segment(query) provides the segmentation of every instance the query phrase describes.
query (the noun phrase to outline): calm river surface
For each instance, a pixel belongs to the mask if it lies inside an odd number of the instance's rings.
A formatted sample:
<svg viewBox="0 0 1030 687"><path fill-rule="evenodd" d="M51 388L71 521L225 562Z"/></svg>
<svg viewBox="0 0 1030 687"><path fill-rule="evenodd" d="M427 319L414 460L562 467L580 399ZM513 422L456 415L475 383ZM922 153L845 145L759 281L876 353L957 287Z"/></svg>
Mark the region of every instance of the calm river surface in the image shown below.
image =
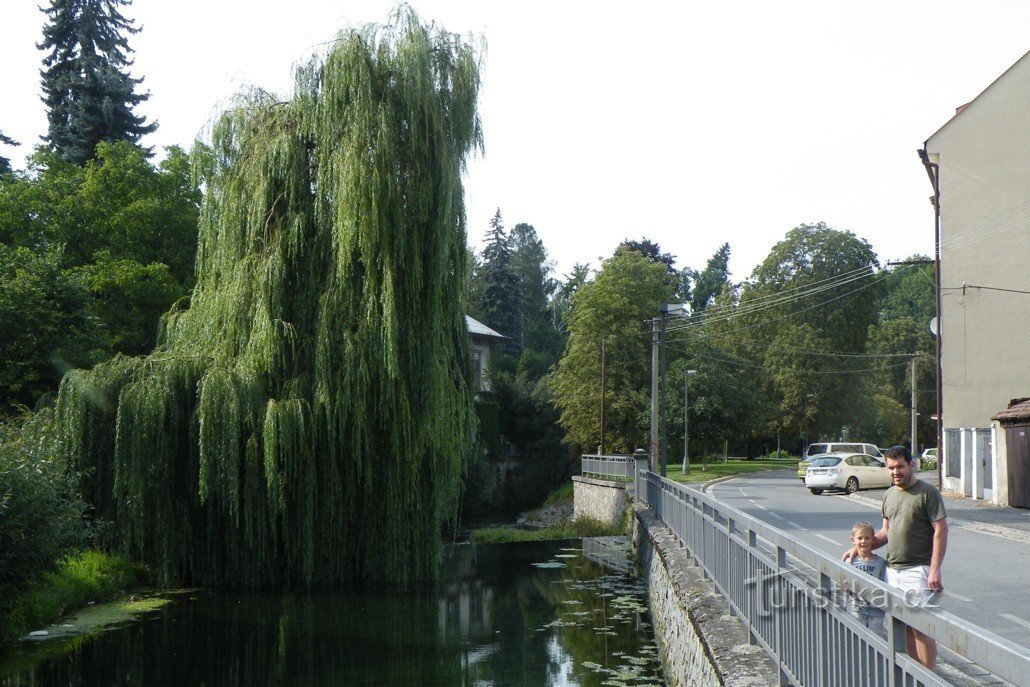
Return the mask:
<svg viewBox="0 0 1030 687"><path fill-rule="evenodd" d="M450 545L446 550L440 582L417 592L390 590L298 594L209 591L184 594L173 603L142 618L89 637L15 643L0 650L0 687L202 685L209 687L265 685L428 686L450 687L663 685L643 590L634 578L597 562L598 555L608 555L613 539L511 544ZM625 560L615 556L615 568L625 569Z"/></svg>

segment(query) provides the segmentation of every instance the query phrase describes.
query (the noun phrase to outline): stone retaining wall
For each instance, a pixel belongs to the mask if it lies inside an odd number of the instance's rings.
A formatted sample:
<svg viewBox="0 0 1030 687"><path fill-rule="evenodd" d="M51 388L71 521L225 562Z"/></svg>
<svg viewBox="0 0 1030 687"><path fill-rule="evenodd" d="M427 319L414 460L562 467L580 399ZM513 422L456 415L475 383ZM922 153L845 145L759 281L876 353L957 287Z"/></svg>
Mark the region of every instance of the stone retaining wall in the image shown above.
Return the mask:
<svg viewBox="0 0 1030 687"><path fill-rule="evenodd" d="M727 603L666 527L645 506L634 504L633 546L637 554L638 566L648 588L649 603L656 637L668 684L674 687L753 687L778 684L776 665L760 647L749 644L745 625L731 613Z"/></svg>
<svg viewBox="0 0 1030 687"><path fill-rule="evenodd" d="M618 524L629 503L627 492L628 483L609 481L581 476L573 476L574 488L574 519L586 517L610 524L614 526Z"/></svg>

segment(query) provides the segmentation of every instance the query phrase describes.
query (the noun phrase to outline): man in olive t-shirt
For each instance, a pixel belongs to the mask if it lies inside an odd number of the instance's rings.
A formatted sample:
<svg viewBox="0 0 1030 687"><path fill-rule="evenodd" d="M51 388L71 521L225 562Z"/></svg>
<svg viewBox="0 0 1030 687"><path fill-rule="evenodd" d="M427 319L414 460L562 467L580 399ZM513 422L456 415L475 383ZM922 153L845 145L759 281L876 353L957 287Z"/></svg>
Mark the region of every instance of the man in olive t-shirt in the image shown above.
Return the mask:
<svg viewBox="0 0 1030 687"><path fill-rule="evenodd" d="M893 484L884 497L882 505L883 526L874 536L873 549L887 544L888 583L904 592L909 599L914 593L920 602L932 602L943 589L941 569L947 545L948 527L943 499L937 488L916 478L911 454L904 446L895 446L887 451L885 455ZM906 639L907 651L931 671L935 667L937 651L936 641L909 626ZM853 549L844 554L847 560L857 552Z"/></svg>

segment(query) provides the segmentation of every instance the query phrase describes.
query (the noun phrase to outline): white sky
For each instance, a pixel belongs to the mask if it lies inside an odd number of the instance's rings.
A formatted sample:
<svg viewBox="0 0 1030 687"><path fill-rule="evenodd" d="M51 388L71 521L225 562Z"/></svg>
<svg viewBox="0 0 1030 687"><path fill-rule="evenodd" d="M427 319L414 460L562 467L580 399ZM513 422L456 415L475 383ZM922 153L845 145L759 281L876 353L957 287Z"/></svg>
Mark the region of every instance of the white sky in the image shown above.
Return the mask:
<svg viewBox="0 0 1030 687"><path fill-rule="evenodd" d="M731 244L734 279L745 278L792 226L821 220L869 240L883 261L933 251L931 189L915 150L964 103L972 99L1030 48L1030 3L1025 0L813 0L608 3L560 0L412 0L420 15L453 31L485 36L487 47L480 104L487 155L470 163L465 185L470 240L477 243L498 206L508 227L522 221L534 224L562 275L576 262L598 263L624 238L649 237L677 257L679 266L701 267L723 241ZM124 11L143 31L129 40L151 99L138 111L161 124L145 145L189 145L227 97L249 83L287 95L293 67L346 26L386 20L392 2L369 0L138 0ZM0 129L26 146L7 153L17 165L47 128L39 91L41 0L3 0L0 28L0 64L4 65Z"/></svg>

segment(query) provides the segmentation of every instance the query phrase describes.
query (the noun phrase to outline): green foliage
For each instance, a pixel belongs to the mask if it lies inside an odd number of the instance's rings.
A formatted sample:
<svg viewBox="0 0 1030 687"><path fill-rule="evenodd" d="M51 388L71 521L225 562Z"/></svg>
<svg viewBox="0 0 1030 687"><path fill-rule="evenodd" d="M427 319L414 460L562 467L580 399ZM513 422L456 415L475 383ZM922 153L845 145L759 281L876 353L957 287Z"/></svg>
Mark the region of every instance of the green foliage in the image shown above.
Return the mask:
<svg viewBox="0 0 1030 687"><path fill-rule="evenodd" d="M741 295L739 309L744 313L740 320L748 329L747 357L764 367L765 391L771 411L767 419L770 430L792 430L805 437L838 436L842 427L860 424L855 418L873 415L871 376L860 372L837 374L838 370L863 368L831 354L860 354L865 352L869 326L876 322L883 283L875 277L879 263L869 244L852 233L835 230L820 222L815 225L802 225L790 231L755 270ZM799 295L804 288L809 295Z"/></svg>
<svg viewBox="0 0 1030 687"><path fill-rule="evenodd" d="M355 578L402 581L430 577L435 571L441 518L454 507L472 425L471 358L460 296L465 284L465 225L460 177L464 158L480 141L477 58L472 48L456 36L420 23L413 11L404 8L389 25L342 33L325 54L297 70L295 97L285 102L257 90L239 98L214 126L210 145L198 151L205 189L197 258L197 283L189 302L167 313L155 353L145 358L119 358L64 378L58 402L63 446L91 476L87 488L99 513L111 515L120 550L151 565L161 582L304 585Z"/></svg>
<svg viewBox="0 0 1030 687"><path fill-rule="evenodd" d="M484 543L578 539L584 537L617 535L623 533L625 529L588 518L579 518L569 523L538 529L523 529L511 527L492 527L479 529L472 532L469 538L471 542Z"/></svg>
<svg viewBox="0 0 1030 687"><path fill-rule="evenodd" d="M191 176L188 158L179 148L169 148L167 158L156 168L139 148L127 142L98 144L97 157L82 168L65 162L52 153L40 150L32 159L30 173L11 175L0 180L0 269L5 277L0 287L0 327L12 335L0 344L0 413L10 413L14 404L32 406L40 396L56 391L61 375L70 367L87 367L116 353L140 356L153 348L161 315L192 286L200 194Z"/></svg>
<svg viewBox="0 0 1030 687"><path fill-rule="evenodd" d="M48 409L36 414L0 423L0 620L10 615L14 600L47 570L51 569L64 553L85 543L90 533L83 523L86 506L78 494L76 476L69 471L63 456L57 449L53 429L53 415Z"/></svg>
<svg viewBox="0 0 1030 687"><path fill-rule="evenodd" d="M634 448L647 444L647 409L649 405L650 338L645 322L654 317L660 304L670 302L676 286L669 280L667 264L650 260L636 250L624 250L606 260L594 280L581 286L575 294L568 318L569 340L566 352L554 376L554 390L568 442L592 450L600 441L600 412L601 340L606 340L607 373L606 378L606 450L613 452L631 452Z"/></svg>
<svg viewBox="0 0 1030 687"><path fill-rule="evenodd" d="M90 602L103 601L134 587L146 578L147 570L141 566L130 563L121 557L94 550L85 550L61 559L53 571L48 571L26 591L13 600L6 614L0 614L0 640L22 636L28 632L49 624L72 609L81 607Z"/></svg>
<svg viewBox="0 0 1030 687"><path fill-rule="evenodd" d="M475 277L480 283L481 299L478 310L484 317L484 324L512 340L495 346L491 362L492 367L505 372L513 372L524 345L523 336L522 287L519 276L514 267L511 239L505 231L499 207L490 223L490 228L485 236L479 272Z"/></svg>
<svg viewBox="0 0 1030 687"><path fill-rule="evenodd" d="M708 306L712 304L724 289L732 288L729 278L729 269L730 247L728 243L724 243L708 261L704 270L698 273L691 271L693 286L690 296L690 310L692 314L702 313Z"/></svg>
<svg viewBox="0 0 1030 687"><path fill-rule="evenodd" d="M0 338L0 416L12 416L21 408L34 408L42 397L56 390L62 375L68 368L91 364L104 355L106 347L100 322L91 312L92 300L87 287L78 276L61 269L62 255L58 248L38 254L26 248L8 246L0 243L0 331L5 332Z"/></svg>
<svg viewBox="0 0 1030 687"><path fill-rule="evenodd" d="M541 507L546 507L562 503L571 502L574 497L574 482L567 481L548 495L541 505Z"/></svg>
<svg viewBox="0 0 1030 687"><path fill-rule="evenodd" d="M132 0L50 0L49 5L40 9L48 16L42 40L37 47L47 52L43 60L42 87L49 125L47 137L50 147L64 159L75 164L82 164L93 157L96 144L102 141L138 141L141 136L153 132L157 126L134 114L133 109L150 97L135 91L143 79L132 78L128 71L132 63L127 36L139 32L119 11L119 6L129 6Z"/></svg>
<svg viewBox="0 0 1030 687"><path fill-rule="evenodd" d="M0 177L10 174L13 170L8 157L0 155ZM4 134L0 130L0 144L8 146L17 146L20 144Z"/></svg>
<svg viewBox="0 0 1030 687"><path fill-rule="evenodd" d="M200 198L199 188L192 180L188 156L178 147L167 148L167 159L156 167L148 161L144 150L127 142L98 144L95 159L83 167L68 164L52 153L40 150L30 159L30 175L20 175L0 185L0 242L38 250L47 246L64 245L64 267L88 266L104 257L116 260L133 260L143 265L163 262L184 289L192 285Z"/></svg>

